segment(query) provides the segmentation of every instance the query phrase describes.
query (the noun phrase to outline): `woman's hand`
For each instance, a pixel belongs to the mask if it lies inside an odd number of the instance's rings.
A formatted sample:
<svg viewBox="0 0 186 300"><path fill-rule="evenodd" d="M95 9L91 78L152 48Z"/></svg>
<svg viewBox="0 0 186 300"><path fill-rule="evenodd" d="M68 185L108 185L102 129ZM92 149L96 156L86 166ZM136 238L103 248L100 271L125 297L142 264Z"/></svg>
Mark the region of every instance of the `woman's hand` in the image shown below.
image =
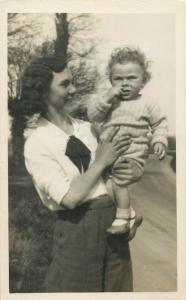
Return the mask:
<svg viewBox="0 0 186 300"><path fill-rule="evenodd" d="M129 147L131 142L130 137L131 136L125 135L119 137L121 138L117 139L117 138L114 139L119 129L119 127L115 128L114 128L109 135L104 141L100 142L99 143L96 152L96 161L100 161L98 162L103 165L103 168L105 168L109 166L115 162L121 155L125 153L125 152Z"/></svg>
<svg viewBox="0 0 186 300"><path fill-rule="evenodd" d="M140 164L138 164L131 159L125 158L123 160L119 160L116 165L114 165L112 169L112 173L113 179L117 185L122 186L124 181L125 181L126 184L127 179L130 183L135 182L139 180L143 174L143 169Z"/></svg>

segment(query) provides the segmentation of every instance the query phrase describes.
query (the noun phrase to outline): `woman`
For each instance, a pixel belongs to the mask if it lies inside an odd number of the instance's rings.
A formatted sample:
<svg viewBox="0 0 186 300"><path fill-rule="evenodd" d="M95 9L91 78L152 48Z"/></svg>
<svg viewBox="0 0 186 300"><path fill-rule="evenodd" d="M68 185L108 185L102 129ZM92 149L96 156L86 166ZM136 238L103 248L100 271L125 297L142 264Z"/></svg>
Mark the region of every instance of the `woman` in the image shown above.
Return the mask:
<svg viewBox="0 0 186 300"><path fill-rule="evenodd" d="M26 165L41 199L45 206L58 215L55 226L53 243L52 260L45 282L46 292L91 292L132 291L132 276L130 254L127 240L132 238L141 219L137 217L135 223L131 225L131 230L129 236L107 236L106 229L112 222L115 215L115 206L107 190L102 178L103 171L113 163L128 147L130 143L129 137L124 136L118 141L111 141L116 132L114 130L104 143L97 145L97 140L89 122L86 122L71 118L68 114L68 100L75 91L72 81L72 75L66 64L60 60L51 57L47 57L33 62L25 69L22 80L22 98L23 108L27 115L40 114L36 128L26 141L24 154ZM133 178L135 182L142 175L140 170L135 169L130 162L121 162L113 171L114 176L118 179L118 183L122 183L123 178Z"/></svg>

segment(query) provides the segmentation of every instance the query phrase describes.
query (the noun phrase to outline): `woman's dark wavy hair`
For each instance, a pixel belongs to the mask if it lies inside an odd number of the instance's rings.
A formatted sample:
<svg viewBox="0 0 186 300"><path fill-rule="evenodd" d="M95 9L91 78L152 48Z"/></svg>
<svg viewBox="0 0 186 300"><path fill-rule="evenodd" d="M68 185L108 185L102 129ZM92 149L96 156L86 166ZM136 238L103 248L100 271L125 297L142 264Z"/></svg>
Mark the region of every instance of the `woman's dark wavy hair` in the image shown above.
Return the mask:
<svg viewBox="0 0 186 300"><path fill-rule="evenodd" d="M27 116L31 116L34 114L45 114L46 110L47 110L46 101L45 101L48 95L50 87L53 77L53 72L59 73L65 69L67 65L66 61L64 61L60 58L52 57L47 57L39 58L32 61L24 70L21 82L21 102L23 114Z"/></svg>
<svg viewBox="0 0 186 300"><path fill-rule="evenodd" d="M127 47L119 47L114 50L111 55L108 66L108 71L110 79L111 79L111 70L113 65L118 63L123 64L127 62L131 62L139 64L141 66L143 73L143 83L146 84L151 78L151 74L148 69L149 69L149 65L150 61L147 61L146 58L145 54L138 48L126 46Z"/></svg>

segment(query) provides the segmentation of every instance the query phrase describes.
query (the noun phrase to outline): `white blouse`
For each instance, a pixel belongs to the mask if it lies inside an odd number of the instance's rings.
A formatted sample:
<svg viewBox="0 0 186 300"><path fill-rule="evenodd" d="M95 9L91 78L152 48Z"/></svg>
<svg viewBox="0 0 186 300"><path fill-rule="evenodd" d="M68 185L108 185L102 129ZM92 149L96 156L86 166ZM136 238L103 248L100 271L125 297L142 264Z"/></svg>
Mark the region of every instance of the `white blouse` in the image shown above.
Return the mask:
<svg viewBox="0 0 186 300"><path fill-rule="evenodd" d="M67 134L55 125L44 118L40 117L37 123L37 127L33 131L26 140L24 150L25 161L26 167L33 180L36 189L44 205L54 211L63 209L60 205L63 198L69 190L72 179L80 174L78 168L72 162L69 157L65 155L66 148L70 135ZM73 135L79 139L88 147L91 152L91 157L90 166L95 158L95 153L97 146L97 140L91 129L91 123L80 120L71 118L74 130ZM86 198L87 199L93 199L103 194L107 194L106 187L101 177L90 191Z"/></svg>

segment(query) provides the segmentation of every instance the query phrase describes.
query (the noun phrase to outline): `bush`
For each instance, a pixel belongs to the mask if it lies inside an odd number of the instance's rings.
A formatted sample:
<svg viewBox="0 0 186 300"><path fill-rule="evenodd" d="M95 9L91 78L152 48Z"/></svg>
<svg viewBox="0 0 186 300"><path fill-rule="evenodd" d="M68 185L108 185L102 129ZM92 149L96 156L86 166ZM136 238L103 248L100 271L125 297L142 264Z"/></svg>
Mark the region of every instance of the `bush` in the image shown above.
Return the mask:
<svg viewBox="0 0 186 300"><path fill-rule="evenodd" d="M29 182L28 177L25 177L25 183L19 184L10 180L9 183L9 252L10 284L10 293L35 292L43 292L43 280L47 271L47 269L50 263L51 255L51 249L53 233L53 228L55 220L55 213L53 214L43 206L31 182Z"/></svg>

